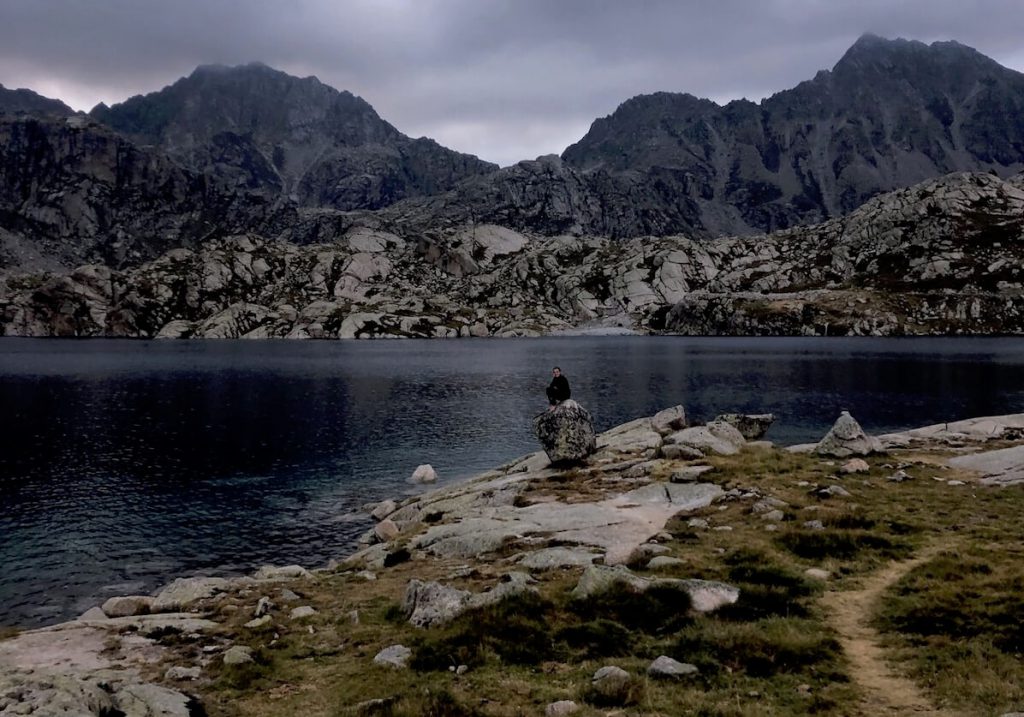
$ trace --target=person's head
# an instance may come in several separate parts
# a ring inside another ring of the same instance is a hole
[[[560,376],[561,372],[561,368],[557,366],[552,369],[553,376],[556,377]]]

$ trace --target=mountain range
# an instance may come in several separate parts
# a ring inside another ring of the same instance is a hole
[[[988,171],[1006,178],[1024,169],[1024,76],[959,43],[888,40],[865,34],[826,72],[757,103],[739,99],[723,106],[685,94],[663,92],[630,98],[559,156],[547,156],[503,168],[421,138],[410,139],[380,117],[364,99],[329,87],[313,77],[297,78],[258,63],[235,67],[203,66],[164,89],[108,107],[101,104],[85,116],[27,90],[0,89],[0,268],[72,265],[90,260],[121,266],[146,260],[173,246],[196,246],[210,237],[252,230],[302,243],[329,240],[357,223],[428,232],[483,222],[550,236],[566,233],[622,238],[683,233],[697,237],[768,232],[844,215],[875,195],[955,171]]]
[[[989,301],[1018,286],[1016,274],[984,287],[965,277],[1002,276],[1020,232],[1019,174],[1024,168],[1024,76],[957,42],[924,43],[864,35],[826,72],[757,103],[738,99],[723,106],[691,95],[664,92],[630,98],[563,152],[502,168],[423,138],[411,139],[381,118],[365,100],[310,78],[296,78],[258,63],[236,67],[204,66],[160,91],[82,113],[28,90],[0,89],[0,280],[0,310],[29,333],[78,332],[78,319],[27,319],[52,314],[54,295],[40,288],[83,265],[112,291],[101,313],[158,285],[226,285],[201,305],[171,315],[149,303],[145,320],[137,306],[112,329],[92,323],[85,333],[147,336],[163,332],[168,321],[191,321],[183,335],[206,335],[200,325],[233,302],[262,272],[206,276],[207,250],[252,258],[231,236],[257,243],[268,267],[302,256],[309,285],[274,284],[288,296],[259,296],[260,315],[300,309],[321,292],[336,316],[379,303],[388,293],[366,282],[404,264],[402,299],[444,303],[445,292],[459,301],[543,307],[542,329],[625,314],[634,329],[729,332],[739,293],[871,287],[899,293],[911,290],[904,278],[921,267],[969,261],[967,275],[938,271],[946,284],[928,290],[990,291]],[[705,255],[709,247],[735,247],[777,259],[771,284],[735,282],[718,291],[715,276],[748,265],[752,257]],[[662,294],[655,280],[665,260],[644,254],[644,245],[687,254],[707,272]],[[776,253],[779,246],[794,247],[828,265],[840,253],[854,269],[831,279],[804,261],[787,263]],[[566,300],[571,267],[599,260],[613,262],[608,274],[588,274]],[[524,284],[515,298],[461,285],[462,281]],[[573,264],[542,249],[547,237],[569,242]],[[646,284],[639,294],[660,296],[639,314],[627,288]],[[318,255],[354,243],[357,248],[320,269]],[[928,241],[897,246],[919,223],[929,226]],[[847,218],[868,211],[883,214],[861,222],[852,243]],[[915,211],[907,216],[899,192],[913,186]],[[480,332],[514,332],[507,316]],[[953,231],[973,238],[963,249],[949,249]],[[874,263],[861,261],[881,246],[888,248]],[[204,257],[181,264],[178,251]],[[998,268],[978,274],[979,261]],[[736,331],[757,332],[750,321]],[[187,274],[165,275],[169,265]]]

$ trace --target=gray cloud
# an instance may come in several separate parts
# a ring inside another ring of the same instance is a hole
[[[299,0],[287,3],[264,0],[4,0],[0,6],[0,82],[9,87],[29,87],[82,109],[160,88],[204,63],[235,64],[258,60],[298,75],[314,74],[324,82],[365,97],[383,117],[408,134],[430,136],[448,146],[504,164],[560,150],[584,134],[590,123],[635,94],[660,90],[685,91],[721,102],[744,96],[754,100],[791,86],[834,64],[853,41],[865,31],[924,40],[957,39],[1011,67],[1024,69],[1024,5],[1017,0],[850,0],[476,0]]]

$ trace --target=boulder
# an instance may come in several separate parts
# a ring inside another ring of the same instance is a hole
[[[747,441],[756,441],[762,438],[775,420],[774,414],[744,414],[730,413],[718,416],[714,421],[727,423],[737,429]]]
[[[226,650],[223,656],[223,664],[229,666],[235,665],[235,666],[254,662],[253,653],[252,648],[245,646],[240,646],[236,645],[231,647]]]
[[[397,503],[391,499],[387,499],[377,504],[371,512],[371,516],[376,520],[380,521],[392,514],[398,509]]]
[[[847,411],[843,411],[832,428],[816,446],[815,451],[818,455],[845,458],[852,456],[861,456],[884,452],[881,442],[876,438],[867,435],[856,420]]]
[[[109,598],[102,606],[102,612],[109,618],[125,617],[148,614],[151,610],[155,598],[148,596],[120,596]]]
[[[702,454],[713,453],[724,455],[736,454],[746,441],[740,432],[730,424],[720,421],[716,421],[703,426],[691,427],[667,436],[664,440],[665,444],[662,449],[662,454],[668,458],[668,447],[674,445],[683,446],[697,451]]]
[[[580,708],[576,702],[569,700],[561,700],[548,704],[545,710],[545,717],[564,717],[577,713]]]
[[[394,540],[400,535],[400,531],[395,522],[390,519],[385,518],[376,524],[373,529],[375,536],[382,542],[389,542]]]
[[[444,624],[471,610],[495,604],[510,597],[526,592],[537,592],[530,584],[535,582],[529,574],[521,572],[513,572],[506,575],[499,583],[489,590],[479,593],[475,593],[451,587],[434,581],[424,582],[417,579],[409,580],[402,607],[411,624],[420,627],[427,627]]]
[[[229,584],[225,578],[212,578],[198,577],[196,578],[178,578],[160,592],[151,603],[150,610],[155,613],[180,611],[190,606],[197,601],[210,598],[228,588]]]
[[[697,674],[699,671],[696,666],[688,663],[683,663],[667,656],[662,655],[655,659],[650,665],[647,670],[648,675],[654,678],[667,679],[679,679],[683,677]]]
[[[436,472],[430,464],[421,464],[415,469],[410,477],[409,482],[416,484],[431,484],[436,482],[438,477]]]
[[[860,458],[853,458],[840,467],[840,472],[844,474],[865,473],[870,472],[870,467],[867,462]]]
[[[705,454],[700,450],[692,446],[681,444],[670,444],[666,443],[661,446],[658,451],[660,457],[671,460],[692,460],[704,458]]]
[[[535,433],[551,463],[567,463],[581,461],[596,450],[596,441],[591,414],[577,403],[570,399],[535,417],[534,422]]]
[[[400,644],[396,644],[383,649],[372,659],[374,663],[400,669],[405,668],[412,653],[411,649]]]
[[[306,569],[299,565],[277,566],[271,566],[267,565],[258,569],[254,575],[255,579],[260,580],[288,580],[306,578],[311,578],[312,574]]]
[[[683,406],[679,405],[663,410],[654,415],[651,420],[651,427],[662,436],[666,436],[674,432],[684,429],[688,426],[685,410]]]
[[[297,620],[308,618],[317,614],[317,612],[312,606],[299,606],[292,609],[290,613],[290,619]]]

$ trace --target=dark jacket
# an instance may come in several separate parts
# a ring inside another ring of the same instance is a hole
[[[547,389],[547,396],[551,405],[555,405],[570,398],[571,392],[567,378],[563,374],[553,378]]]

